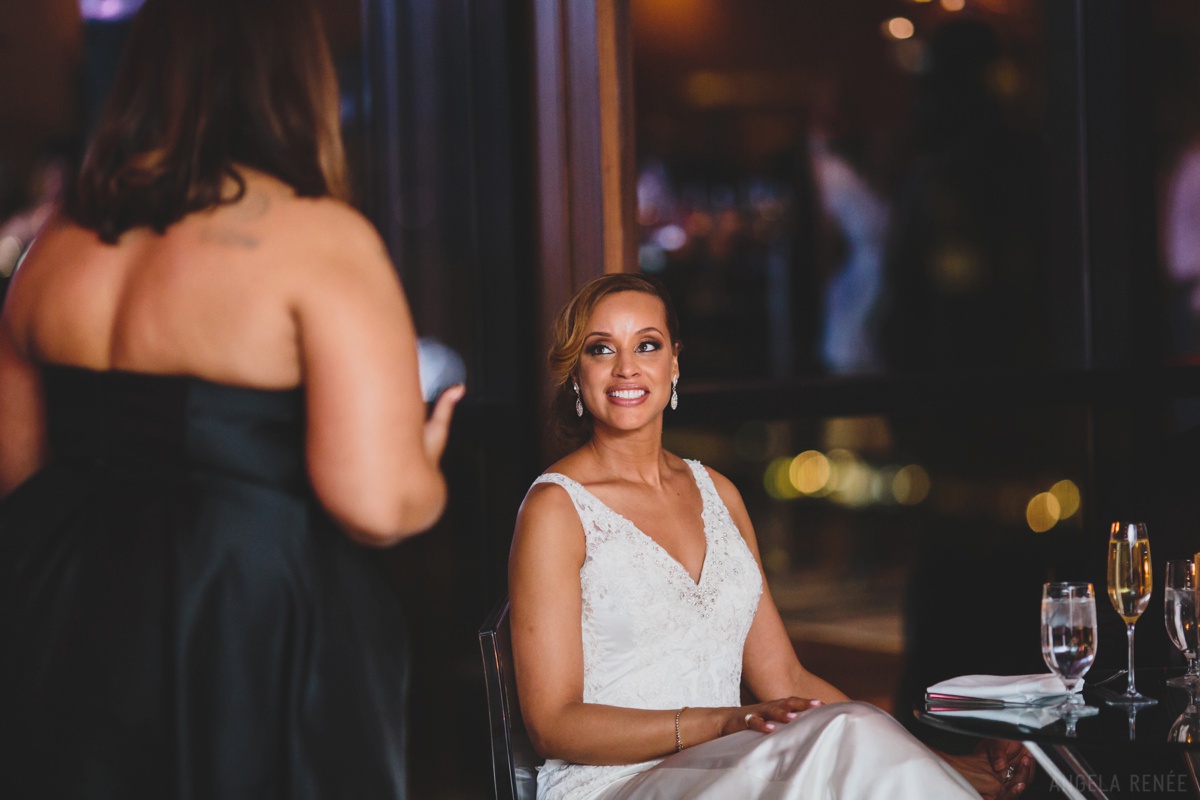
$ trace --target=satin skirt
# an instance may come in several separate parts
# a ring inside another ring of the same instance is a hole
[[[680,800],[696,798],[725,800],[729,798],[775,800],[979,800],[979,796],[962,776],[905,730],[896,720],[873,706],[855,701],[814,708],[768,735],[746,730],[687,749],[636,775],[625,777],[593,793],[587,800]]]

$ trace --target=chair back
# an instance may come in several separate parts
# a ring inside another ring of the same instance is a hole
[[[489,718],[495,792],[496,800],[536,800],[536,768],[543,762],[535,752],[527,734],[521,716],[513,670],[509,618],[509,602],[506,596],[488,618],[479,632],[479,637],[484,669]]]

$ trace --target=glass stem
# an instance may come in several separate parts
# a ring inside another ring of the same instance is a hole
[[[1133,696],[1137,694],[1135,683],[1134,666],[1134,624],[1127,623],[1128,653],[1128,686],[1126,692],[1126,696]]]
[[[1185,652],[1185,656],[1187,660],[1187,674],[1194,676],[1200,674],[1197,669],[1197,655],[1195,651],[1190,650]]]

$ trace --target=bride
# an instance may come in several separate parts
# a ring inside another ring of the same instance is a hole
[[[766,585],[752,525],[736,487],[715,471],[662,449],[663,413],[678,403],[679,351],[676,316],[661,283],[638,274],[616,274],[592,280],[570,300],[557,319],[550,367],[555,385],[554,422],[574,450],[534,482],[519,512],[509,565],[513,653],[522,713],[536,750],[548,760],[538,775],[538,800],[705,797],[710,798],[1012,798],[1025,788],[1033,769],[1018,745],[989,744],[966,756],[935,755],[884,712],[849,698],[800,664]],[[742,684],[759,702],[742,705]]]

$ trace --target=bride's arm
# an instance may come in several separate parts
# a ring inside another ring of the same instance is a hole
[[[768,589],[764,573],[764,590],[744,649],[743,676],[751,692],[758,698],[795,694],[833,702],[850,699],[830,684],[806,670],[799,661]],[[990,739],[970,755],[952,756],[933,750],[961,774],[986,798],[1011,798],[1023,791],[1033,773],[1032,761],[1019,745],[1011,746]],[[742,533],[761,570],[761,560],[754,532],[740,494],[730,481],[714,471],[708,470],[736,525]],[[1015,769],[1006,783],[1002,778],[1010,765]]]
[[[584,703],[580,571],[586,553],[582,525],[566,491],[549,483],[532,487],[519,512],[509,563],[510,621],[516,681],[523,718],[535,748],[543,757],[563,759],[574,763],[611,765],[642,762],[676,752],[676,710],[645,710]],[[799,698],[788,698],[767,704],[743,708],[689,708],[679,717],[680,737],[685,748],[746,727],[745,714],[753,712],[752,726],[762,731],[769,720],[783,721],[788,713],[810,707]]]
[[[827,682],[808,671],[799,661],[768,587],[753,527],[739,492],[727,478],[710,469],[709,473],[717,490],[756,561],[763,579],[763,592],[744,648],[743,659],[743,679],[755,697],[762,699],[795,695],[814,698],[827,702],[835,702],[849,699],[845,694]]]

